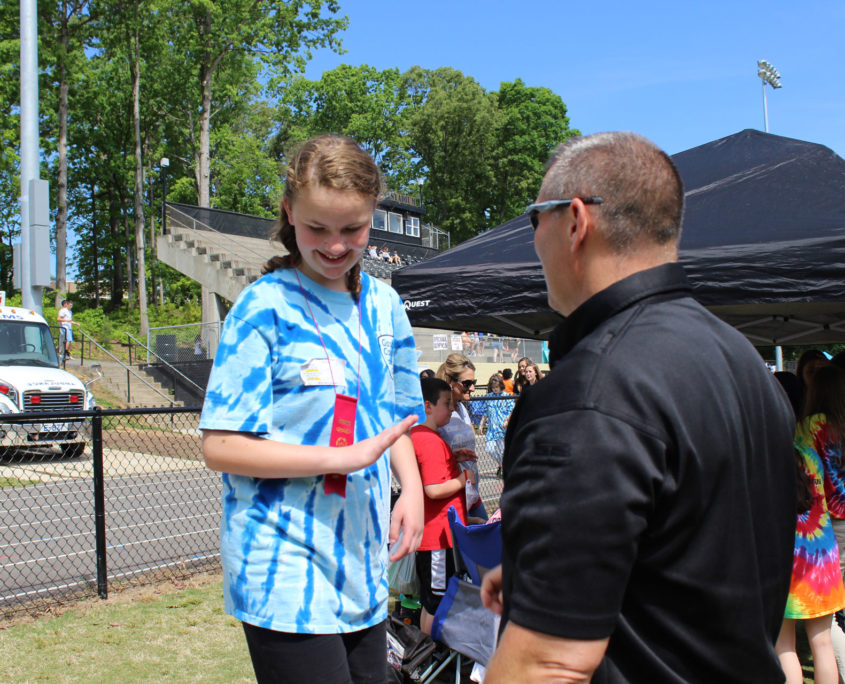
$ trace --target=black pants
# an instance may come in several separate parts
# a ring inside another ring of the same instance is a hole
[[[279,632],[242,623],[258,684],[305,684],[313,682],[323,684],[385,684],[387,670],[386,647],[386,622],[368,628],[347,634],[316,635]]]

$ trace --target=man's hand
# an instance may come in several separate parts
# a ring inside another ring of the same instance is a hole
[[[502,578],[502,566],[499,565],[486,573],[483,578],[480,592],[483,604],[489,610],[501,616],[503,611]]]

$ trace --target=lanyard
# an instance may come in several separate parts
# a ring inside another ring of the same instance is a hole
[[[335,401],[330,438],[330,446],[335,447],[347,446],[354,443],[354,430],[357,407],[357,403],[360,398],[361,375],[360,371],[361,357],[361,310],[360,299],[357,303],[359,324],[358,329],[358,342],[357,397],[351,397],[338,393],[333,373],[331,360],[315,317],[308,301],[297,269],[294,269],[300,290],[326,356],[327,363],[335,394]],[[338,494],[345,498],[346,484],[346,474],[328,473],[324,475],[324,494]]]

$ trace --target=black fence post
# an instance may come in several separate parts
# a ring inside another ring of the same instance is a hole
[[[95,531],[96,562],[97,570],[97,595],[102,599],[108,598],[106,536],[104,481],[102,420],[101,408],[95,407],[95,414],[92,419],[92,440],[94,487]]]

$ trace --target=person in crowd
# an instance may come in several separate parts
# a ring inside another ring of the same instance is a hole
[[[379,251],[378,255],[383,261],[390,262],[390,254],[388,248],[384,245]]]
[[[788,684],[801,684],[804,680],[796,648],[795,622],[802,620],[811,649],[814,669],[814,681],[818,684],[838,684],[839,676],[831,635],[832,614],[845,607],[845,589],[840,562],[840,549],[831,516],[838,512],[840,536],[845,512],[845,488],[842,484],[842,436],[845,429],[845,371],[830,365],[817,370],[811,377],[804,405],[805,418],[798,424],[794,445],[802,457],[803,467],[810,484],[810,507],[798,514],[790,590],[783,621],[776,647]]]
[[[502,612],[501,634],[484,684],[556,681],[633,682],[782,682],[783,675],[774,646],[782,621],[790,580],[795,531],[794,417],[785,396],[746,338],[698,304],[677,260],[684,195],[680,177],[669,157],[646,138],[630,133],[602,133],[568,140],[554,152],[536,202],[527,209],[552,308],[565,317],[550,339],[550,376],[523,391],[510,418],[503,461],[504,483],[502,503],[503,566],[486,574],[481,592],[486,605]]]
[[[432,369],[428,368],[424,368],[424,369],[420,371],[419,375],[421,380],[425,378],[432,378],[436,377],[435,373]]]
[[[465,489],[466,473],[458,465],[449,447],[436,431],[451,421],[452,390],[447,382],[438,378],[421,379],[422,393],[425,404],[426,421],[410,430],[424,492],[425,520],[423,536],[415,560],[420,586],[420,601],[422,605],[420,629],[430,635],[433,617],[446,590],[448,579],[456,573],[448,516],[448,509],[454,505],[462,522],[466,525],[467,517]]]
[[[513,373],[510,368],[504,368],[501,372],[505,392],[512,395],[514,394],[514,382]]]
[[[368,256],[373,259],[377,259],[378,257],[378,252],[376,247],[373,243],[368,246],[367,252]]]
[[[476,435],[468,405],[472,393],[476,385],[475,365],[461,353],[450,353],[437,371],[435,376],[448,382],[452,390],[452,401],[453,409],[450,422],[440,429],[440,434],[453,451],[462,469],[467,471],[467,509],[471,517],[486,519],[487,517],[478,487],[478,472],[476,446]]]
[[[539,368],[535,362],[528,357],[524,357],[519,360],[518,365],[517,373],[514,380],[514,394],[521,394],[526,387],[535,384],[542,376]]]
[[[395,251],[394,249],[393,253],[390,258],[390,262],[396,265],[401,265],[402,263],[401,257],[396,249]]]
[[[68,298],[61,301],[61,306],[57,314],[57,319],[59,323],[60,329],[64,342],[63,353],[66,358],[71,358],[71,346],[73,342],[73,325],[79,325],[74,321],[72,312],[73,304]]]
[[[514,378],[513,386],[514,394],[520,394],[522,388],[525,384],[524,372],[525,368],[531,361],[529,357],[521,357],[517,363],[517,369]]]
[[[379,172],[371,157],[349,138],[327,135],[306,141],[289,163],[276,236],[289,254],[272,258],[264,267],[265,274],[241,293],[226,318],[209,383],[201,420],[203,456],[208,467],[223,474],[221,544],[226,612],[241,620],[258,682],[323,682],[380,681],[386,658],[387,564],[416,550],[423,533],[423,491],[408,429],[424,414],[413,334],[400,298],[389,286],[361,272],[360,265],[381,186]],[[402,489],[388,520],[391,468]]]
[[[803,352],[799,358],[796,369],[796,375],[801,383],[803,395],[805,398],[813,376],[818,369],[830,364],[830,362],[823,352],[817,349],[810,349]]]
[[[509,417],[513,408],[514,401],[505,390],[504,379],[497,373],[490,376],[487,386],[488,390],[486,397],[487,401],[482,402],[483,406],[482,428],[486,425],[486,431],[485,435],[488,454],[492,455],[497,464],[497,475],[501,475],[501,468],[505,431]]]
[[[525,380],[525,384],[523,388],[534,385],[543,377],[544,377],[539,367],[535,362],[531,361],[525,368],[523,373]]]
[[[504,361],[504,357],[502,343],[502,339],[498,336],[490,336],[490,346],[492,350],[493,359],[493,363],[499,363],[500,361]]]

